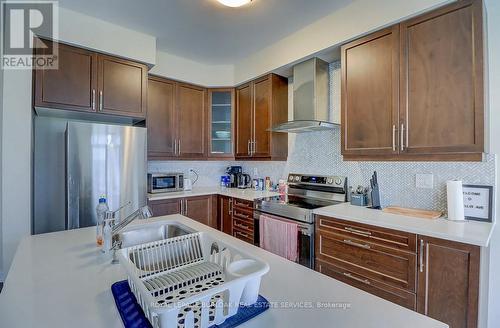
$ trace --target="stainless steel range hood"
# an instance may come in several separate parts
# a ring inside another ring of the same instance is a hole
[[[322,130],[329,130],[339,125],[339,123],[333,122],[330,117],[329,108],[329,80],[328,63],[318,58],[313,58],[293,66],[293,120],[277,125],[270,130],[276,132],[298,133]]]

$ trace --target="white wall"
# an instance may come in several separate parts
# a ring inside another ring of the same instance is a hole
[[[2,238],[3,267],[4,271],[8,270],[19,241],[22,237],[30,234],[31,202],[31,109],[31,70],[5,70],[4,74],[2,138]]]
[[[376,0],[357,0],[313,23],[264,49],[235,64],[235,81],[239,83],[249,80],[256,76],[261,75],[304,58],[327,48],[338,45],[346,41],[401,20],[406,17],[416,14],[435,6],[450,2],[449,0]]]
[[[116,54],[122,57],[131,59],[153,65],[156,63],[156,37],[142,33],[98,19],[65,8],[59,7],[59,40],[79,46],[91,49],[95,49],[101,52],[112,54]]]
[[[178,80],[197,84],[208,87],[229,86],[235,85],[234,74],[234,65],[212,65],[200,63],[164,52],[158,51],[157,54],[157,64],[149,72],[153,74]]]
[[[486,102],[489,102],[489,109],[490,149],[491,153],[500,154],[500,40],[498,37],[498,31],[500,31],[500,2],[497,0],[485,0],[487,15],[488,49],[488,57],[489,97]],[[497,166],[496,214],[497,225],[492,237],[490,249],[490,261],[489,265],[490,269],[489,290],[488,323],[489,328],[500,327],[500,258],[500,230],[499,226],[500,210],[500,194],[499,190],[500,182],[500,177]]]

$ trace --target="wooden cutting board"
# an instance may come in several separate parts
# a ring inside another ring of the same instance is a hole
[[[442,212],[438,211],[425,210],[419,209],[407,208],[392,206],[388,206],[390,207],[383,208],[383,212],[387,212],[388,213],[408,216],[420,218],[431,219],[436,219],[442,216]]]

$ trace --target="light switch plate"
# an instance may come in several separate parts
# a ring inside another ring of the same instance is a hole
[[[416,180],[415,178],[416,183],[416,187],[419,188],[429,189],[433,189],[434,185],[434,175],[432,174],[416,174]]]

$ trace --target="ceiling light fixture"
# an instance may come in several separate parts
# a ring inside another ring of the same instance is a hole
[[[253,0],[217,0],[217,1],[226,6],[231,7],[239,7],[247,4],[251,2]]]

